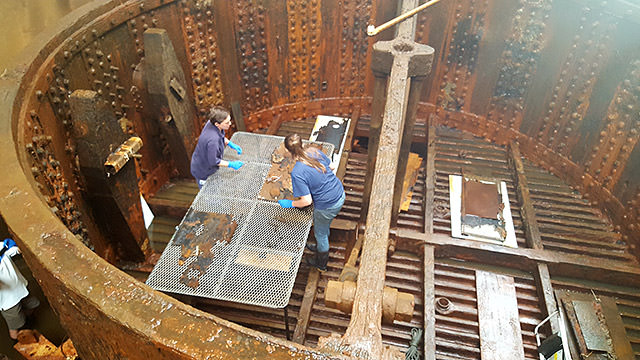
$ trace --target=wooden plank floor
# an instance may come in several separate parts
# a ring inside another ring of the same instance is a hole
[[[422,254],[399,248],[388,260],[385,284],[415,295],[416,301],[413,320],[409,323],[397,322],[382,327],[383,343],[406,348],[410,339],[411,328],[423,326],[423,292],[425,286],[434,286],[436,298],[445,297],[454,304],[455,311],[447,314],[436,313],[436,359],[480,359],[481,349],[475,274],[477,270],[486,270],[483,265],[442,258],[435,258],[435,284],[424,284]],[[638,264],[609,221],[576,192],[556,177],[525,161],[525,170],[545,249],[559,253],[576,254],[631,264]],[[519,247],[527,247],[514,182],[514,173],[509,164],[505,148],[476,139],[457,135],[446,130],[438,131],[435,160],[436,182],[433,215],[433,228],[435,233],[450,234],[449,192],[448,175],[468,173],[494,177],[506,182]],[[333,333],[343,334],[349,322],[349,315],[324,306],[324,291],[329,280],[337,279],[344,263],[347,244],[332,240],[329,270],[320,275],[316,299],[312,307],[305,344],[315,347],[319,337]],[[189,179],[173,181],[148,202],[166,212],[157,217],[150,231],[150,238],[155,251],[159,251],[170,238],[181,217],[174,215],[181,213],[174,208],[188,208],[197,191],[196,183]],[[533,275],[516,270],[493,267],[490,271],[513,276],[525,359],[538,359],[533,328],[544,318]],[[248,327],[280,337],[285,338],[282,311],[204,299],[192,299],[193,305],[221,317]],[[584,291],[592,288],[617,298],[623,321],[637,358],[640,359],[640,291],[587,282],[579,279],[553,279],[553,286]],[[343,181],[347,197],[338,219],[358,221],[367,166],[366,148],[351,153]],[[399,227],[418,231],[424,229],[425,175],[421,168],[409,211],[400,214]],[[303,264],[298,274],[288,308],[290,331],[293,332],[304,293],[309,268]],[[277,135],[286,135],[293,132],[309,134],[313,126],[313,118],[283,123]]]

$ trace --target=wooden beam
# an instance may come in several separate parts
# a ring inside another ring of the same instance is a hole
[[[445,234],[435,233],[431,235],[413,230],[399,229],[395,234],[399,243],[404,243],[403,248],[412,248],[411,241],[417,249],[418,246],[431,245],[435,247],[436,257],[447,257],[519,269],[529,272],[535,272],[538,263],[544,263],[548,266],[550,275],[581,278],[613,284],[640,287],[640,268],[630,264],[582,255],[562,253],[548,250],[521,248],[510,248],[495,244],[472,240],[453,238]]]
[[[543,249],[543,246],[534,207],[532,202],[521,156],[518,144],[512,141],[509,146],[509,161],[515,172],[516,191],[521,207],[521,213],[522,223],[524,227],[527,244],[530,248],[539,249]]]
[[[425,182],[424,207],[424,233],[429,234],[433,233],[433,213],[435,193],[436,174],[435,167],[435,142],[436,144],[435,135],[435,130],[432,120],[430,116],[427,126],[427,153],[425,165],[425,173],[426,177]]]
[[[424,289],[424,309],[423,313],[424,317],[424,343],[423,352],[425,360],[435,360],[436,356],[435,301],[435,251],[433,246],[426,245],[423,252],[424,256],[424,279],[423,283]],[[435,130],[430,119],[427,121],[427,150],[425,166],[426,180],[424,198],[424,233],[430,236],[433,232],[433,208],[435,193]]]
[[[536,286],[536,290],[543,310],[546,317],[556,311],[557,306],[549,273],[548,266],[542,263],[537,265],[536,273],[534,275]],[[557,317],[553,317],[549,321],[552,333],[558,333],[560,330],[559,322]]]
[[[298,314],[298,318],[292,341],[304,345],[304,342],[308,326],[312,309],[316,298],[317,290],[320,274],[318,270],[312,267],[309,273],[304,295]]]
[[[424,279],[423,283],[424,289],[424,309],[423,313],[424,319],[424,345],[423,352],[425,360],[436,360],[436,352],[435,307],[435,265],[434,246],[424,246]]]
[[[267,135],[276,135],[282,123],[284,118],[281,114],[278,114],[274,116],[274,117],[266,132]]]
[[[339,179],[343,178],[346,172],[346,168],[352,148],[353,143],[353,138],[360,118],[361,110],[361,106],[356,106],[351,116],[350,126],[346,136],[345,143],[341,157],[341,160],[337,170],[336,175]]]
[[[373,72],[375,76],[374,83],[374,87],[372,112],[369,129],[369,134],[367,147],[368,151],[367,166],[367,172],[364,185],[361,208],[360,222],[364,225],[368,213],[374,170],[376,165],[378,145],[379,141],[385,102],[381,100],[385,98],[388,77],[386,74]]]
[[[413,133],[416,120],[416,112],[419,105],[419,100],[423,93],[422,90],[426,80],[426,76],[418,76],[410,79],[410,88],[407,103],[407,107],[403,123],[403,129],[398,159],[398,169],[396,174],[392,204],[391,223],[391,227],[396,227],[398,221],[400,206],[403,200],[403,188],[408,162],[409,154],[411,149]]]
[[[485,271],[476,271],[477,306],[481,356],[482,360],[524,359],[524,350],[518,310],[517,296],[513,277],[493,273]]]
[[[242,109],[239,102],[232,102],[231,105],[231,109],[236,128],[239,131],[246,131],[246,128],[242,112]]]

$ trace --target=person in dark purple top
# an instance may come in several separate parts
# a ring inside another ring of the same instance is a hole
[[[293,196],[298,199],[292,201],[287,199],[277,201],[283,208],[304,207],[314,203],[313,220],[314,233],[316,240],[316,247],[308,246],[315,254],[314,259],[307,259],[308,263],[322,271],[326,270],[329,254],[329,242],[330,224],[340,211],[344,203],[345,197],[344,187],[341,182],[330,169],[330,160],[324,153],[313,147],[303,148],[302,141],[298,134],[292,134],[285,137],[284,143],[286,148],[292,155],[296,163],[291,173]]]
[[[218,107],[213,107],[210,111],[207,117],[207,121],[200,135],[191,159],[191,172],[198,184],[199,188],[203,186],[207,178],[218,170],[220,166],[232,168],[237,171],[244,163],[241,161],[226,161],[222,159],[226,145],[235,150],[238,154],[242,154],[242,149],[236,144],[225,138],[225,131],[229,129],[232,124],[230,114],[224,108]]]

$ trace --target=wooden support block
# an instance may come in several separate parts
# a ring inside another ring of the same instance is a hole
[[[518,309],[514,278],[485,271],[476,271],[476,285],[481,356],[482,360],[524,359],[524,351]]]
[[[384,287],[383,291],[382,308],[382,319],[384,323],[391,324],[394,320],[410,322],[413,316],[415,301],[413,294],[399,292],[396,288]],[[356,290],[356,283],[352,281],[338,281],[330,280],[325,289],[325,306],[337,309],[345,313],[351,313]]]
[[[304,344],[306,334],[310,318],[311,311],[316,298],[317,291],[320,274],[318,270],[314,268],[312,268],[309,273],[308,279],[303,298],[298,315],[297,323],[294,332],[292,340],[297,343]]]

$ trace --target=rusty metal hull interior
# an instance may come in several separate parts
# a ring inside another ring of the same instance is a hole
[[[323,358],[341,357],[390,358],[410,345],[412,327],[425,329],[421,348],[426,359],[498,359],[489,349],[500,349],[524,359],[538,359],[534,328],[561,303],[578,309],[586,293],[599,299],[616,355],[621,359],[640,359],[640,135],[640,6],[627,1],[565,0],[512,1],[492,0],[443,0],[413,18],[410,29],[387,30],[368,38],[366,25],[380,24],[399,14],[397,0],[227,1],[195,0],[96,0],[70,14],[32,43],[0,79],[0,166],[6,174],[0,184],[0,210],[34,274],[81,356],[86,359]],[[329,270],[320,274],[302,266],[288,306],[293,336],[290,342],[281,312],[226,302],[161,294],[142,283],[158,256],[161,232],[172,233],[198,190],[189,173],[189,159],[209,107],[217,105],[231,109],[237,130],[279,135],[310,134],[316,115],[349,117],[355,126],[348,135],[339,174],[346,188],[346,203],[332,227]],[[466,174],[506,182],[518,248],[452,237],[448,176]],[[327,306],[323,300],[330,280],[337,280],[359,237],[363,237],[360,278],[351,315]],[[394,199],[393,183],[409,149],[423,157],[409,209],[397,215],[377,210]],[[383,285],[415,296],[412,320],[385,322],[368,316],[381,313]],[[145,144],[109,178],[101,165],[111,152],[133,135]],[[499,344],[495,322],[517,320],[512,349]],[[490,291],[504,295],[514,314],[495,316]],[[146,231],[138,194],[143,195],[156,214],[156,223]],[[398,88],[405,108],[384,105]],[[404,63],[404,75],[398,76],[396,66],[405,54],[419,54]],[[542,330],[545,337],[558,328],[553,323]],[[385,263],[374,263],[375,254],[387,254]]]

